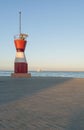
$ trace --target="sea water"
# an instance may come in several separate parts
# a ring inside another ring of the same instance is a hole
[[[40,72],[36,71],[30,71],[29,74],[30,72],[32,76],[37,77],[66,77],[79,78],[84,78],[84,72],[80,72],[76,71],[78,72],[66,71],[38,71]],[[0,71],[0,76],[11,76],[11,73],[13,73],[13,71]]]

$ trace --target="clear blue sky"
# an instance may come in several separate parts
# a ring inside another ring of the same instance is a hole
[[[22,13],[22,33],[27,33],[29,34],[28,41],[25,52],[27,61],[28,61],[29,66],[29,70],[35,70],[39,68],[41,69],[48,70],[69,70],[80,71],[78,70],[84,71],[84,0],[0,0],[0,70],[3,69],[13,69],[14,62],[16,50],[15,51],[14,40],[14,35],[18,34],[19,32],[19,11],[23,12]]]

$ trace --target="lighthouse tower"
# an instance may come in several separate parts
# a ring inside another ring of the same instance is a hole
[[[14,65],[14,73],[10,75],[13,77],[31,77],[31,75],[32,74],[28,73],[28,66],[25,55],[24,51],[25,53],[25,49],[27,42],[27,40],[26,40],[28,36],[29,35],[21,33],[21,12],[19,12],[20,18],[20,34],[19,34],[15,36],[14,37],[14,42],[16,50],[16,55]]]

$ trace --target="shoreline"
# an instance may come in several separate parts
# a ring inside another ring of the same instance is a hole
[[[32,72],[28,71],[30,72],[32,76],[39,77],[39,76],[42,77],[66,77],[79,78],[84,78],[84,72],[83,71],[79,72],[74,72],[76,71],[72,72],[74,71],[43,71],[39,72],[35,71],[30,71]],[[0,76],[11,76],[11,73],[14,73],[11,71],[2,71],[1,73],[0,71]]]

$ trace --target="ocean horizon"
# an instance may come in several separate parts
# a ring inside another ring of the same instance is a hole
[[[78,78],[84,78],[84,71],[29,71],[29,74],[30,72],[32,76],[35,77],[65,77]],[[0,71],[0,76],[11,76],[11,72],[12,73],[14,72],[10,70],[3,70],[5,71],[1,70]]]

